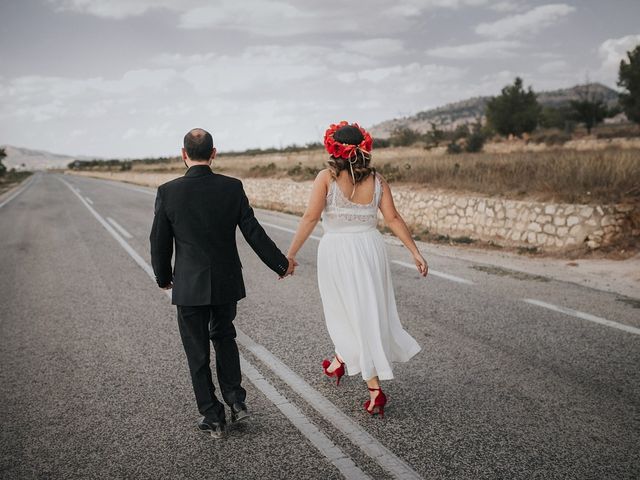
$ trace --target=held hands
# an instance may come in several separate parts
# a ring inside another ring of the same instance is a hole
[[[419,253],[414,255],[414,260],[417,268],[421,276],[426,277],[428,273],[428,265],[425,259]]]
[[[295,258],[291,257],[287,257],[288,261],[288,267],[286,273],[280,277],[278,278],[282,279],[293,275],[296,267],[299,265]]]

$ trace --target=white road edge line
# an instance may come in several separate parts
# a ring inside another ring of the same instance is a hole
[[[4,200],[0,204],[0,208],[3,207],[29,188],[33,182],[35,177],[34,173],[25,183],[20,186],[11,194]]]
[[[93,177],[78,175],[69,174],[69,176],[72,176],[76,178],[82,178],[101,182],[108,185],[132,191],[135,191],[149,195],[155,196],[157,192],[148,190],[143,187],[136,187],[131,184],[117,180],[113,180],[97,177]],[[147,188],[152,188],[151,186]]]
[[[456,282],[460,283],[473,285],[475,282],[459,277],[441,272],[435,270],[429,269],[429,274],[445,279]],[[260,221],[260,224],[264,226],[295,234],[295,230],[284,227],[274,224]],[[392,260],[392,263],[411,268],[412,269],[416,269],[415,265],[400,261]],[[320,241],[321,237],[313,235],[310,236],[312,239]]]
[[[92,200],[88,197],[84,197],[87,202],[91,205],[93,205],[94,204]]]
[[[469,280],[442,272],[429,268],[428,274],[448,280],[459,283],[473,285],[474,283],[473,281]],[[392,263],[409,268],[416,271],[416,265],[401,261],[393,260],[390,262]]]
[[[523,301],[527,303],[551,310],[568,315],[617,329],[633,334],[640,335],[640,328],[638,328],[623,324],[600,317],[583,312],[564,307],[558,306],[538,300],[525,298]]]
[[[260,374],[247,360],[241,357],[244,369],[247,376],[262,393],[270,399],[302,434],[349,480],[366,479],[371,478],[358,468],[352,460],[346,455],[327,437],[314,426],[303,413],[292,404],[283,396],[265,379]],[[135,251],[83,197],[77,193],[67,181],[58,177],[80,200],[90,212],[149,276],[155,282],[155,276],[150,266]],[[251,339],[238,329],[236,329],[238,335],[256,345]],[[167,295],[172,296],[168,290]],[[410,477],[396,477],[400,478],[412,478]]]
[[[130,239],[134,237],[117,222],[112,218],[110,217],[106,217],[107,221],[112,224],[115,229],[124,237],[128,239]]]

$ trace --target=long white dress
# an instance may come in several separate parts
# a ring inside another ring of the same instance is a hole
[[[402,327],[397,310],[388,258],[383,237],[377,229],[377,213],[382,194],[381,182],[376,175],[373,201],[367,205],[353,203],[346,198],[335,181],[331,182],[322,216],[324,233],[318,248],[318,281],[327,328],[335,347],[335,351],[345,362],[348,375],[362,374],[363,379],[368,380],[375,376],[382,380],[393,379],[392,362],[406,362],[422,348]]]

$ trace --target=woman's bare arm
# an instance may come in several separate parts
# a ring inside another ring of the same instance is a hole
[[[386,181],[381,175],[377,174],[380,177],[383,191],[379,207],[383,215],[386,224],[411,253],[414,259],[417,269],[422,276],[426,276],[428,272],[428,266],[426,261],[420,253],[405,222],[397,210],[394,203],[390,187]]]
[[[296,232],[287,253],[288,258],[294,259],[299,250],[311,234],[320,219],[325,206],[325,201],[328,190],[329,183],[331,180],[331,173],[327,168],[318,174],[313,184],[308,204],[304,214],[300,221]]]

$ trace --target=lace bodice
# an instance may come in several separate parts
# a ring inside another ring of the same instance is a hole
[[[326,198],[325,208],[322,216],[324,232],[347,233],[353,233],[375,229],[377,225],[377,215],[379,204],[382,194],[382,187],[379,177],[375,175],[374,180],[375,184],[372,202],[368,204],[360,204],[352,202],[343,194],[336,181],[332,181]]]

